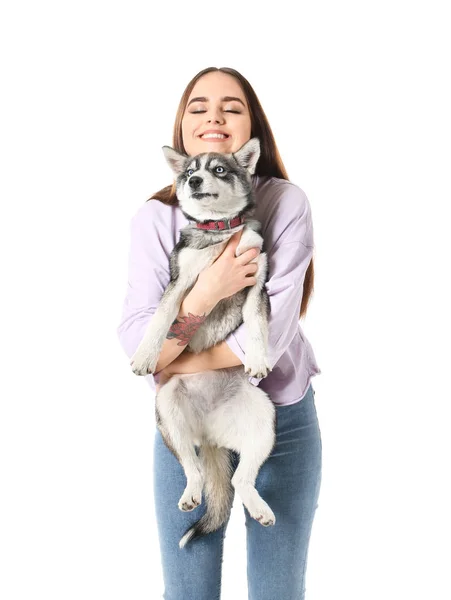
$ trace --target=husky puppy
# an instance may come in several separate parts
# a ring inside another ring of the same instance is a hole
[[[257,283],[219,301],[190,340],[185,350],[198,353],[221,342],[244,321],[247,330],[246,363],[242,366],[172,376],[156,395],[156,423],[165,443],[182,465],[187,479],[187,484],[178,504],[181,511],[190,511],[200,505],[204,488],[206,497],[206,513],[185,532],[179,543],[181,549],[191,540],[219,529],[230,515],[235,489],[251,516],[265,526],[274,525],[275,517],[271,509],[258,493],[254,486],[259,469],[271,453],[275,443],[276,415],[274,404],[265,392],[249,382],[248,375],[265,378],[271,369],[267,361],[268,321],[270,306],[265,286],[267,278],[267,254],[262,252],[252,260],[258,263]],[[251,178],[260,155],[260,141],[253,137],[235,153],[225,154],[210,152],[191,157],[180,153],[168,146],[163,146],[164,155],[176,178],[176,190],[180,208],[190,223],[180,230],[180,239],[170,255],[170,281],[140,344],[131,360],[132,370],[137,375],[154,373],[161,349],[170,328],[177,316],[183,299],[194,285],[200,272],[211,265],[222,252],[233,233],[243,229],[236,256],[253,247],[263,248],[261,225],[253,216],[255,204]],[[231,450],[240,454],[240,461],[232,478]]]

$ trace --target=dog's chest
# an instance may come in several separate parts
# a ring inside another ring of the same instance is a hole
[[[243,322],[242,310],[249,288],[248,286],[231,297],[223,299],[219,302],[207,316],[205,320],[191,339],[188,345],[188,349],[197,353],[209,348],[221,342]]]
[[[179,252],[176,258],[176,268],[175,273],[177,276],[187,280],[191,280],[197,277],[201,271],[210,266],[218,257],[222,252],[225,247],[227,242],[213,245],[201,249],[185,247]]]

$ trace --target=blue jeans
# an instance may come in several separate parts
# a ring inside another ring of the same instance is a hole
[[[322,445],[314,398],[314,391],[311,384],[304,397],[293,405],[277,406],[276,446],[259,471],[255,487],[274,512],[277,520],[274,526],[264,527],[250,516],[243,504],[246,519],[248,600],[303,600],[305,595],[305,578],[309,541],[320,489],[322,466]],[[224,538],[228,521],[219,530],[192,541],[182,550],[177,544],[188,527],[199,519],[205,512],[205,501],[193,511],[183,512],[176,506],[186,486],[186,477],[179,462],[166,446],[157,428],[154,446],[154,497],[165,590],[164,600],[219,600],[220,596]],[[239,461],[239,455],[234,453],[234,469]]]

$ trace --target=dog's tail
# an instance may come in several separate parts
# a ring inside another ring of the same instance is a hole
[[[202,444],[199,448],[199,458],[201,462],[204,476],[204,492],[206,507],[206,512],[198,521],[187,530],[179,542],[179,547],[183,548],[189,541],[215,531],[221,527],[228,519],[233,505],[234,491],[231,480],[233,474],[232,467],[232,451],[226,448]]]

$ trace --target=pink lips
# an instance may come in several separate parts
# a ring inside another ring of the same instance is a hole
[[[228,140],[230,136],[227,137],[223,139],[219,138],[208,138],[204,139],[203,137],[199,136],[199,139],[203,140],[201,141],[216,142],[223,142]]]
[[[230,138],[231,137],[229,134],[225,134],[225,132],[212,130],[207,130],[198,136],[200,140],[206,141],[221,142],[226,140]],[[205,138],[201,136],[203,136],[210,133],[214,133],[224,135],[225,137],[224,139],[220,138]]]

